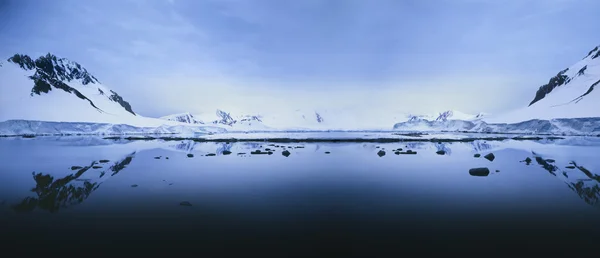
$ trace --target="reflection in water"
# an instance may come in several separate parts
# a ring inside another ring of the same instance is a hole
[[[476,140],[476,141],[471,142],[473,149],[474,150],[479,152],[487,150],[492,149],[493,146],[490,144],[484,141],[480,140]]]
[[[216,152],[219,156],[219,154],[223,153],[223,151],[228,151],[230,152],[233,145],[232,143],[221,143],[217,149],[216,148]]]
[[[452,150],[451,149],[447,144],[443,143],[439,143],[435,144],[437,151],[443,151],[446,153],[443,155],[450,155],[452,154]]]
[[[57,212],[59,209],[80,203],[87,199],[91,193],[95,191],[100,186],[101,182],[89,182],[92,180],[83,180],[82,186],[77,184],[81,182],[80,177],[99,162],[95,161],[88,166],[82,168],[75,173],[55,180],[54,177],[48,174],[37,173],[33,172],[33,178],[37,185],[31,191],[35,193],[38,197],[27,197],[20,203],[12,206],[13,210],[20,212],[30,212],[37,208],[48,211],[52,213]],[[133,152],[107,169],[112,172],[111,177],[115,175],[126,167],[133,159],[135,152]],[[97,179],[101,178],[105,174],[104,170]]]
[[[536,155],[535,159],[537,163],[551,174],[558,177],[568,185],[570,189],[577,193],[581,199],[585,201],[588,204],[600,208],[600,176],[593,173],[582,166],[577,165],[574,161],[570,163],[578,170],[565,171],[551,163],[555,162]],[[587,178],[578,178],[573,173],[582,173]],[[570,178],[569,174],[573,174]],[[563,172],[561,173],[555,173],[557,172]]]
[[[174,149],[183,151],[190,152],[194,150],[195,142],[190,140],[186,140],[188,141],[183,141],[177,144],[168,146],[173,148],[175,148]]]

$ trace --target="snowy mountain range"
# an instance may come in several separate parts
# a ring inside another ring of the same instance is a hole
[[[486,119],[486,122],[495,123],[515,123],[535,119],[548,120],[562,118],[579,118],[600,117],[600,90],[596,89],[600,83],[600,45],[593,49],[581,60],[570,67],[561,71],[538,89],[532,101],[526,106],[510,112]]]
[[[79,64],[64,58],[60,58],[49,53],[34,60],[27,55],[15,54],[0,68],[0,77],[2,81],[0,87],[0,121],[19,120],[59,122],[77,122],[123,124],[135,126],[156,127],[166,125],[175,126],[183,123],[141,116],[133,111],[132,105],[116,92],[101,84],[100,81]]]
[[[358,110],[329,109],[325,110],[306,110],[302,109],[288,110],[281,110],[249,115],[247,114],[232,114],[222,110],[218,109],[213,113],[209,112],[200,114],[182,113],[161,117],[161,119],[186,123],[208,125],[213,124],[230,126],[228,128],[235,130],[239,130],[242,128],[258,130],[346,130],[358,130],[362,129],[367,130],[391,130],[389,125],[399,121],[421,121],[419,120],[444,122],[448,120],[454,120],[475,121],[480,120],[486,116],[483,112],[476,115],[465,114],[459,111],[450,110],[430,115],[414,115],[405,113],[400,111],[383,114],[376,114],[372,112],[361,112]]]
[[[108,88],[78,63],[49,54],[33,59],[27,55],[15,54],[0,66],[0,128],[0,134],[24,132],[35,133],[37,129],[47,132],[68,132],[120,133],[150,132],[169,133],[185,132],[189,133],[216,132],[220,130],[237,131],[334,130],[380,130],[496,132],[600,134],[600,94],[596,88],[600,82],[600,49],[596,46],[581,60],[572,66],[560,72],[537,90],[531,102],[519,109],[504,114],[492,115],[481,113],[474,115],[454,110],[447,110],[427,115],[417,115],[404,112],[400,107],[396,109],[358,106],[354,107],[337,107],[326,109],[298,109],[291,107],[280,107],[255,113],[231,112],[217,108],[204,112],[175,114],[157,118],[145,117],[135,112],[133,106],[116,92]]]

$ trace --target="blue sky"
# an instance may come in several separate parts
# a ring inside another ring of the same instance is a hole
[[[600,8],[600,1],[588,0],[309,0],[296,1],[276,0],[87,0],[6,0],[0,3],[0,55],[5,58],[17,52],[37,56],[49,52],[78,62],[130,102],[139,114],[157,116],[186,111],[199,112],[218,107],[248,110],[261,107],[283,105],[304,108],[361,105],[395,107],[409,112],[428,113],[448,109],[456,109],[469,113],[485,112],[497,113],[524,106],[533,98],[536,89],[559,71],[582,59],[587,52],[600,43],[597,12]]]

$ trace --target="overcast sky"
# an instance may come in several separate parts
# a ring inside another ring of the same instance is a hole
[[[286,105],[302,108],[354,105],[392,105],[410,112],[427,113],[453,108],[468,113],[486,112],[495,114],[527,105],[534,96],[537,88],[558,72],[581,59],[595,46],[600,44],[600,1],[592,0],[273,0],[0,0],[0,55],[4,60],[16,52],[36,56],[49,52],[79,62],[107,86],[113,89],[131,103],[135,111],[147,116],[159,116],[180,112],[200,112],[216,108],[259,109],[267,105],[273,108]]]

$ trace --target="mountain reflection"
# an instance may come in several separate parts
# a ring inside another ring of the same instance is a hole
[[[542,158],[542,157],[536,155],[535,159],[538,164],[552,175],[561,178],[568,186],[572,190],[583,200],[590,205],[600,208],[600,176],[593,173],[584,167],[578,165],[574,162],[570,163],[573,169],[569,171],[562,170],[558,166],[554,165],[554,161]],[[586,178],[578,178],[575,176],[581,176],[582,173]],[[563,173],[556,173],[561,172]]]
[[[17,204],[12,206],[12,209],[18,212],[30,212],[38,208],[52,213],[57,212],[62,208],[64,208],[81,203],[85,200],[100,186],[101,182],[93,182],[93,179],[84,179],[82,182],[80,178],[94,166],[99,163],[95,161],[88,166],[79,169],[76,173],[65,176],[65,177],[56,179],[49,174],[37,173],[32,173],[36,186],[31,190],[37,197],[27,197]],[[113,172],[111,176],[115,175],[129,165],[135,155],[135,151],[111,166],[107,170]],[[97,181],[104,175],[106,171],[102,171],[96,179]]]

